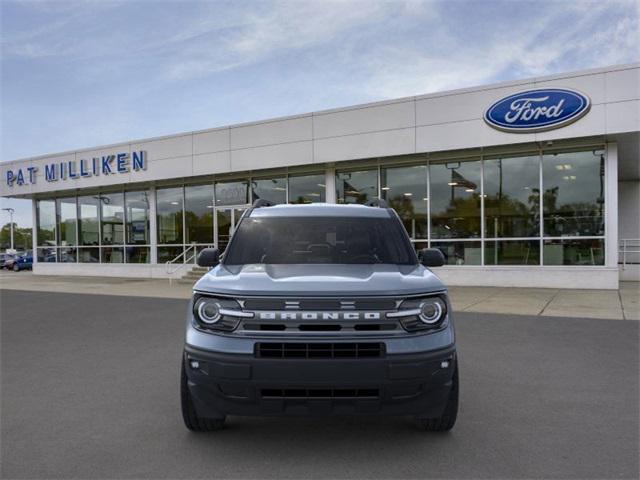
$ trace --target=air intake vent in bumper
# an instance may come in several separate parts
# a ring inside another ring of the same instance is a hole
[[[358,389],[340,388],[330,389],[306,388],[297,388],[293,389],[287,388],[284,389],[278,388],[261,389],[261,396],[264,398],[279,398],[302,399],[324,398],[335,399],[346,398],[344,399],[357,398],[379,398],[380,394],[378,389],[373,388],[365,389],[360,388]]]
[[[288,343],[256,343],[256,356],[263,358],[304,358],[308,359],[319,358],[333,358],[337,359],[346,358],[372,358],[384,356],[384,343],[378,343],[363,342],[355,343]]]

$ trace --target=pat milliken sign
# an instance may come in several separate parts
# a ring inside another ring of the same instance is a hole
[[[81,179],[89,177],[115,175],[146,170],[147,164],[147,156],[145,151],[135,151],[131,153],[116,153],[93,158],[50,163],[43,166],[43,171],[34,166],[7,170],[4,176],[6,183],[9,187],[33,184],[37,182],[38,177],[42,177],[48,182],[71,179]]]
[[[575,90],[569,89],[551,88],[553,89],[534,89],[521,92],[502,98],[489,107],[484,114],[484,120],[491,127],[499,130],[514,133],[528,133],[544,131],[563,127],[579,119],[588,113],[591,103],[588,96]]]

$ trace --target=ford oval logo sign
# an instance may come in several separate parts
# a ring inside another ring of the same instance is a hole
[[[496,102],[487,109],[484,115],[485,121],[492,127],[503,131],[528,133],[559,128],[577,120],[587,113],[590,107],[590,99],[585,95],[574,90],[564,89],[535,89],[518,93],[504,98]]]

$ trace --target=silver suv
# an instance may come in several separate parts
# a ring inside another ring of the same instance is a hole
[[[458,405],[458,373],[454,329],[446,287],[427,267],[441,266],[445,261],[440,250],[423,249],[418,257],[397,214],[380,199],[366,206],[322,204],[274,206],[260,199],[243,216],[224,255],[212,248],[201,251],[197,264],[213,268],[196,283],[188,315],[181,378],[182,415],[187,428],[196,432],[221,429],[227,415],[413,415],[421,428],[434,431],[451,430],[456,420]]]

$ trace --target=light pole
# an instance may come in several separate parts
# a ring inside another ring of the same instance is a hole
[[[14,248],[14,234],[13,219],[13,215],[15,211],[14,209],[9,207],[10,208],[3,208],[2,210],[8,211],[10,215],[10,248],[13,252]]]

